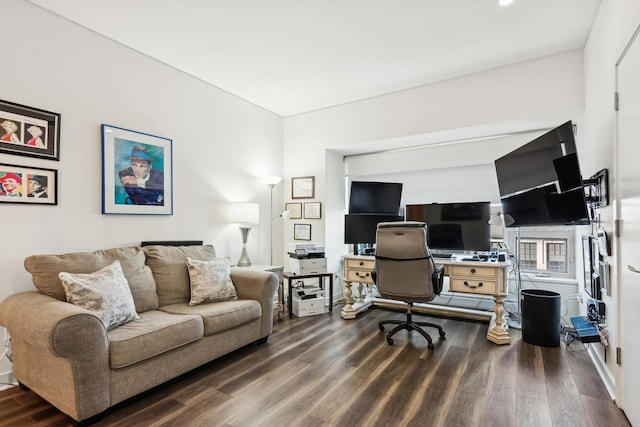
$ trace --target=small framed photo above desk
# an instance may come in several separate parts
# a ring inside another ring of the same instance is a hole
[[[310,241],[311,239],[311,225],[309,224],[294,224],[294,240],[305,240]]]
[[[301,219],[302,217],[302,203],[286,203],[285,206],[285,210],[290,212],[290,219]]]
[[[320,219],[321,217],[321,202],[306,202],[308,203],[304,203],[304,218],[307,219]]]
[[[313,175],[308,177],[295,177],[291,178],[292,199],[310,199],[314,198],[314,194],[315,178]]]

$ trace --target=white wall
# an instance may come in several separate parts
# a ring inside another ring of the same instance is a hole
[[[616,175],[613,142],[615,138],[615,115],[613,107],[613,94],[615,90],[615,64],[636,28],[640,23],[640,3],[634,0],[609,0],[602,3],[585,49],[585,121],[584,146],[589,153],[581,165],[590,173],[607,167],[610,172],[610,187],[611,205],[599,210],[603,228],[613,237],[613,221],[615,217],[615,183]],[[591,353],[601,365],[605,381],[614,395],[622,390],[615,390],[617,377],[620,373],[616,364],[615,349],[619,344],[617,318],[622,315],[618,310],[616,297],[618,278],[616,271],[615,237],[613,240],[614,255],[610,257],[605,257],[605,261],[611,264],[611,295],[602,295],[606,306],[607,322],[610,331],[609,346],[604,352],[597,349]],[[625,316],[634,316],[640,320],[638,313],[624,313]],[[636,399],[628,396],[625,401]]]
[[[0,260],[0,299],[15,292],[35,289],[23,265],[24,258],[31,254],[85,251],[139,244],[143,240],[200,239],[215,245],[219,255],[238,259],[242,239],[237,226],[221,222],[223,207],[228,201],[248,201],[261,203],[261,224],[250,233],[249,254],[254,263],[269,264],[269,190],[259,177],[283,174],[283,122],[282,118],[32,5],[21,0],[3,0],[3,16],[12,16],[3,25],[3,41],[9,60],[0,69],[3,100],[61,113],[60,162],[0,154],[0,162],[57,169],[59,174],[59,206],[20,205],[0,203],[0,217],[3,223],[2,242],[6,250]],[[103,123],[173,139],[174,173],[174,216],[101,215],[101,140],[100,127]],[[281,205],[283,185],[275,188],[275,204]],[[5,361],[0,361],[0,375],[9,368]]]

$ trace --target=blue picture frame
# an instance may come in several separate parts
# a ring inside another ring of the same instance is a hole
[[[102,124],[102,214],[164,215],[173,215],[172,139],[153,135],[106,124]]]

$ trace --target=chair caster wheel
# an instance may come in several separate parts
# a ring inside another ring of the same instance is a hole
[[[379,324],[378,326],[380,331],[384,331],[384,329],[385,329],[383,325]]]
[[[393,345],[393,339],[389,337],[388,336],[387,341],[389,345]]]
[[[428,343],[428,348],[429,350],[433,350],[435,346],[433,346],[435,345],[431,342]]]
[[[446,335],[444,331],[442,332],[440,332],[440,337],[441,339],[445,339],[445,335]]]

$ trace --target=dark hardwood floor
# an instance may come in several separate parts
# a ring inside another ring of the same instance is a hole
[[[95,426],[363,426],[539,426],[543,427],[578,426],[630,426],[623,414],[610,399],[581,342],[554,348],[538,347],[522,341],[520,330],[511,330],[513,344],[498,346],[486,341],[487,323],[436,318],[446,331],[446,340],[440,340],[434,329],[435,351],[428,350],[426,340],[415,332],[402,331],[394,336],[394,346],[389,346],[376,324],[381,319],[402,318],[404,314],[376,308],[362,314],[356,320],[344,321],[337,306],[332,314],[279,320],[267,344],[248,346],[108,411]],[[33,393],[14,388],[0,392],[0,426],[68,426],[69,419]]]

